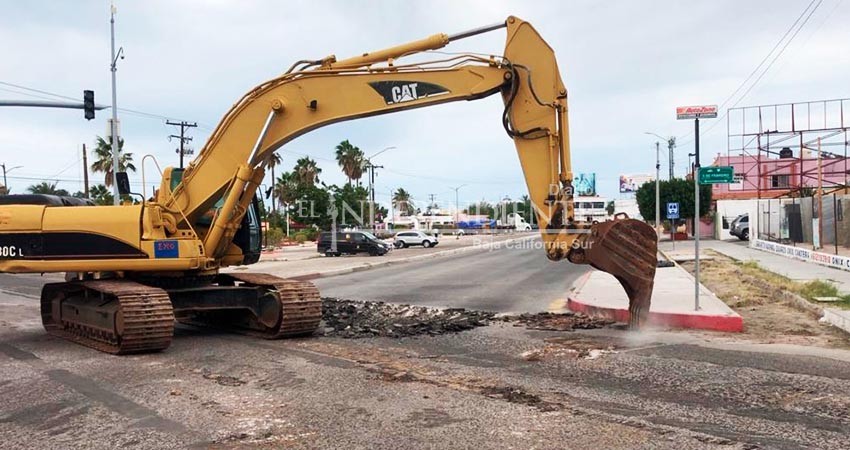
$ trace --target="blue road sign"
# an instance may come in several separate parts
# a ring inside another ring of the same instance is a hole
[[[679,219],[679,203],[677,202],[668,202],[667,205],[667,218],[670,219]]]

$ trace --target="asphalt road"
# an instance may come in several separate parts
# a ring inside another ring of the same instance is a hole
[[[570,332],[535,331],[503,322],[461,333],[400,339],[382,338],[349,339],[321,337],[271,341],[178,326],[172,346],[160,353],[114,357],[47,335],[41,327],[36,290],[53,277],[0,275],[0,448],[160,449],[165,448],[310,448],[381,449],[410,448],[669,449],[850,449],[850,340],[834,348],[804,347],[752,341],[735,334],[680,332],[632,332],[616,328]],[[457,290],[470,279],[494,283],[484,300],[466,299],[454,306],[467,306],[498,297],[501,290],[515,299],[502,305],[514,305],[522,290],[511,286],[554,275],[528,272],[520,265],[504,264],[511,257],[529,264],[544,263],[534,251],[505,251],[439,260],[457,272],[433,270],[422,280],[460,279]],[[477,269],[479,260],[504,263],[495,274],[482,275]],[[411,262],[393,269],[428,271]],[[544,304],[555,291],[540,290],[536,293]],[[566,264],[537,267],[569,268]],[[376,269],[358,276],[383,273]]]
[[[373,300],[438,307],[457,307],[498,312],[539,312],[548,310],[553,302],[563,303],[571,286],[578,278],[589,270],[588,266],[575,265],[565,261],[553,262],[546,258],[539,239],[508,243],[488,251],[474,252],[379,268],[350,274],[315,280],[323,296],[360,300]]]

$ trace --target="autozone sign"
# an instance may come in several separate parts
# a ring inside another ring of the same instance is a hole
[[[717,105],[705,105],[701,106],[689,106],[677,107],[676,111],[678,120],[686,119],[705,118],[716,118],[718,109]]]

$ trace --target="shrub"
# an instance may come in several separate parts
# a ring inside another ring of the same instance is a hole
[[[265,242],[267,242],[268,246],[273,247],[280,245],[284,237],[283,231],[280,228],[272,227],[266,230]]]
[[[308,239],[307,233],[305,232],[297,232],[294,237],[295,241],[301,244],[305,243]]]

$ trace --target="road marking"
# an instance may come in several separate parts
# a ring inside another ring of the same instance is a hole
[[[558,298],[549,303],[548,308],[547,306],[547,311],[551,313],[563,313],[568,311],[567,306],[567,299],[563,298]]]

